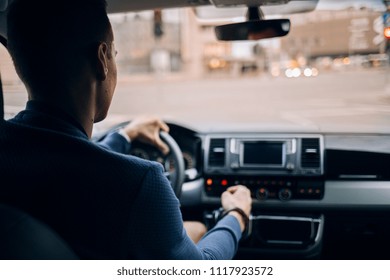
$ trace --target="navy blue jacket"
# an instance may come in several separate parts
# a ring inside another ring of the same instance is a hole
[[[63,237],[81,258],[87,259],[231,259],[235,254],[241,234],[238,222],[234,216],[227,216],[196,245],[188,237],[183,227],[179,203],[166,177],[160,164],[121,154],[129,150],[129,143],[118,133],[109,134],[99,145],[90,141],[82,127],[68,115],[36,101],[29,101],[25,109],[14,118],[3,123],[0,127],[0,170],[1,182],[12,182],[0,185],[0,202],[16,206],[26,211],[49,225]]]

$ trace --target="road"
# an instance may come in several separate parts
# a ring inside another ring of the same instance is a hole
[[[196,129],[222,130],[226,127],[242,130],[293,131],[359,132],[390,133],[390,71],[372,69],[325,73],[321,73],[317,78],[273,78],[269,76],[259,76],[232,78],[222,78],[210,77],[192,80],[180,78],[166,78],[161,76],[125,79],[120,77],[117,88],[107,120],[97,125],[97,129],[102,129],[114,123],[133,118],[138,115],[149,114],[159,115],[168,121],[172,121],[185,124]],[[6,95],[6,102],[8,110],[12,110],[25,103],[25,93],[13,92]]]

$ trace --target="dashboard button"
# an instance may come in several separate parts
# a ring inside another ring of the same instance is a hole
[[[292,193],[290,189],[284,188],[280,190],[278,194],[280,200],[285,201],[290,200],[292,196]]]
[[[259,200],[266,200],[268,198],[269,194],[268,190],[265,188],[261,188],[257,191],[256,196]]]

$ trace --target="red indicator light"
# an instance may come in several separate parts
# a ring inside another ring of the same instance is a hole
[[[224,179],[221,181],[222,186],[227,186],[228,185],[228,181]]]
[[[386,27],[384,30],[384,34],[385,38],[390,39],[390,27]]]
[[[206,184],[209,186],[211,186],[213,182],[212,179],[207,179]]]

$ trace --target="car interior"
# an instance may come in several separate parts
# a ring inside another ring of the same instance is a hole
[[[160,115],[169,125],[170,133],[160,135],[170,148],[170,154],[165,156],[154,147],[141,143],[133,142],[130,154],[162,164],[180,202],[184,220],[202,221],[209,229],[216,223],[216,211],[221,205],[220,195],[231,185],[244,185],[251,189],[252,209],[248,233],[242,238],[235,259],[388,259],[390,227],[390,148],[390,83],[388,38],[385,33],[387,25],[387,1],[344,0],[177,0],[161,1],[107,0],[119,53],[130,53],[128,57],[118,58],[118,69],[127,75],[119,76],[116,96],[106,120],[95,125],[92,141],[97,141],[112,131],[124,126],[139,114],[150,113]],[[15,208],[0,204],[0,259],[74,259],[78,258],[61,238],[46,225]],[[0,70],[1,115],[7,120],[23,108],[27,96],[22,84],[14,81],[6,62],[1,55]],[[6,53],[7,38],[6,23],[7,7],[13,0],[0,0],[0,40]],[[41,239],[53,241],[44,246],[39,246]],[[156,47],[145,54],[145,46]],[[195,78],[186,74],[198,71]],[[165,18],[157,17],[162,11]],[[294,50],[295,57],[287,50]],[[174,33],[180,26],[180,33]]]

